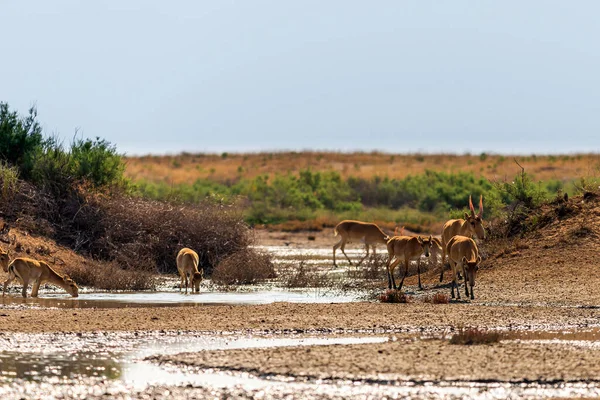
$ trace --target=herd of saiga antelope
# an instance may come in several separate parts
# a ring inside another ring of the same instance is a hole
[[[440,282],[443,278],[444,264],[447,255],[453,274],[453,281],[451,287],[451,294],[454,299],[454,287],[460,300],[460,293],[457,280],[459,266],[465,278],[465,295],[469,296],[468,283],[471,288],[470,297],[474,299],[473,289],[479,262],[481,261],[477,245],[471,237],[475,234],[476,238],[485,239],[482,216],[483,212],[482,196],[479,203],[479,213],[475,214],[471,196],[469,200],[470,214],[465,213],[465,219],[450,220],[445,223],[440,240],[431,236],[424,238],[420,236],[388,236],[376,224],[349,220],[342,221],[334,228],[335,235],[341,235],[340,241],[333,246],[333,264],[336,265],[335,258],[336,251],[339,247],[351,265],[352,263],[344,250],[347,243],[354,240],[364,240],[366,248],[366,255],[363,260],[368,257],[370,244],[375,254],[375,243],[386,243],[389,256],[387,263],[388,288],[401,290],[411,260],[417,260],[418,280],[419,288],[422,289],[420,274],[420,258],[423,254],[427,257],[432,253],[436,259],[438,251],[442,249],[442,266]],[[27,258],[15,258],[11,263],[8,251],[0,250],[0,264],[5,272],[9,275],[3,286],[3,297],[10,282],[18,278],[23,284],[22,296],[26,298],[29,282],[33,283],[31,297],[37,297],[40,284],[47,282],[62,288],[74,297],[78,297],[79,288],[68,275],[62,275],[53,270],[47,263]],[[185,294],[190,285],[192,292],[199,292],[199,287],[203,277],[203,269],[198,270],[199,258],[196,252],[188,248],[182,248],[175,259],[180,277],[180,291],[185,283]],[[397,287],[393,274],[395,268],[403,260],[405,264],[405,271],[399,286]]]
[[[413,260],[417,260],[418,282],[419,288],[422,289],[420,274],[420,259],[421,255],[437,257],[437,253],[441,248],[442,254],[442,267],[440,277],[440,283],[443,279],[446,254],[453,273],[453,279],[451,287],[451,297],[455,297],[454,290],[456,286],[457,296],[460,300],[460,293],[457,280],[459,267],[465,279],[465,295],[469,296],[469,286],[471,287],[470,298],[474,299],[473,289],[479,264],[481,260],[476,242],[472,238],[473,234],[480,239],[485,239],[485,231],[483,227],[483,206],[482,197],[480,197],[479,208],[479,213],[475,214],[471,196],[469,200],[470,214],[465,212],[465,219],[455,219],[447,221],[443,227],[441,240],[431,237],[395,236],[391,237],[384,233],[376,224],[349,220],[342,221],[335,228],[334,233],[341,236],[340,241],[333,246],[333,264],[336,265],[335,256],[336,251],[339,247],[350,264],[353,264],[344,251],[346,243],[355,240],[363,240],[366,247],[366,255],[361,261],[369,256],[369,245],[371,245],[375,254],[375,244],[380,243],[386,244],[389,256],[386,264],[389,289],[401,290],[405,278],[408,272],[409,263]],[[405,271],[398,287],[396,284],[393,273],[395,268],[403,260],[405,265]]]

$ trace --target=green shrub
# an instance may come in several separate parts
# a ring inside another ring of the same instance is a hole
[[[29,178],[37,157],[42,150],[43,140],[41,127],[37,120],[37,111],[35,107],[30,107],[28,116],[24,117],[20,117],[16,111],[11,112],[7,103],[0,102],[0,159],[8,163],[9,165],[17,167],[22,177],[26,179]]]
[[[95,187],[100,187],[118,184],[122,183],[125,166],[122,160],[121,155],[117,153],[116,147],[106,140],[96,137],[96,140],[86,139],[77,139],[72,142],[70,147],[71,169],[76,179],[80,179],[90,183]]]
[[[39,185],[48,188],[57,194],[62,194],[71,189],[76,182],[84,182],[92,187],[97,188],[119,185],[124,183],[123,175],[125,166],[115,147],[108,142],[98,138],[94,140],[88,139],[76,139],[71,143],[69,151],[65,150],[61,142],[55,136],[46,139],[36,159],[36,163],[32,171],[32,177],[34,182]]]

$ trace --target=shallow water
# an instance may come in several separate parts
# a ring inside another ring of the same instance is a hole
[[[357,295],[335,295],[325,291],[318,291],[313,289],[304,291],[274,290],[257,291],[244,293],[234,292],[205,292],[190,294],[175,292],[119,292],[81,293],[78,298],[73,298],[66,294],[59,293],[55,294],[41,293],[39,298],[30,298],[24,299],[15,293],[0,298],[0,305],[11,306],[17,305],[35,307],[80,308],[102,308],[191,306],[257,304],[267,304],[275,302],[310,303],[340,303],[356,301]]]
[[[600,397],[600,389],[597,384],[575,383],[543,384],[425,381],[421,382],[401,381],[386,381],[384,376],[380,382],[338,380],[330,381],[306,381],[285,377],[258,377],[247,373],[198,369],[155,364],[142,360],[150,356],[209,350],[289,346],[367,343],[380,343],[397,338],[377,335],[363,336],[261,336],[229,334],[160,333],[156,332],[140,333],[131,332],[101,333],[92,332],[83,334],[0,334],[0,398],[53,398],[62,396],[86,398],[108,394],[128,397],[135,393],[151,391],[153,398],[169,398],[174,396],[229,397],[232,392],[264,398],[279,398],[289,396],[297,398],[374,398],[389,397],[440,398],[473,398],[484,399],[558,397]],[[508,340],[551,340],[568,343],[575,341],[599,343],[600,328],[547,332],[518,332],[511,336],[507,336]],[[567,340],[556,339],[560,336]]]

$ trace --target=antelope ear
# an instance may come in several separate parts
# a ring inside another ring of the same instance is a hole
[[[470,216],[469,214],[465,212],[464,214],[465,218],[465,220],[468,220]]]
[[[432,242],[433,240],[433,238],[431,234],[429,237],[429,242]]]
[[[204,277],[204,269],[202,268],[201,267],[200,272],[201,276]]]
[[[467,264],[467,260],[465,256],[463,256],[462,261],[463,264]]]
[[[422,240],[421,236],[417,236],[417,239],[419,244],[423,244],[423,238]]]

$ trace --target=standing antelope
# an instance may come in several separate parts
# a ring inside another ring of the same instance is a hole
[[[333,265],[337,266],[335,257],[337,248],[341,248],[342,252],[352,266],[351,261],[344,251],[346,243],[355,240],[364,240],[366,251],[366,256],[359,262],[359,266],[369,254],[369,245],[371,245],[373,250],[373,254],[376,255],[375,244],[378,243],[386,244],[390,237],[382,231],[376,224],[350,220],[343,220],[334,229],[334,236],[340,235],[341,238],[339,242],[333,246]]]
[[[1,265],[4,272],[7,273],[8,273],[9,259],[9,255],[8,251],[4,251],[4,250],[0,248],[0,265]]]
[[[475,214],[474,206],[470,195],[469,200],[470,215],[465,212],[465,219],[460,219],[450,220],[445,223],[442,233],[442,267],[440,275],[440,283],[443,279],[444,267],[445,267],[447,251],[446,251],[448,243],[453,236],[458,235],[470,237],[474,235],[479,239],[485,239],[485,231],[483,227],[483,208],[482,195],[480,198],[478,214]]]
[[[62,288],[73,297],[78,297],[78,287],[74,281],[67,275],[61,275],[52,269],[47,263],[27,258],[16,258],[9,264],[8,268],[9,278],[4,282],[3,291],[3,297],[4,297],[8,284],[18,277],[23,282],[22,297],[27,298],[27,289],[30,281],[33,281],[31,297],[38,297],[38,292],[40,284],[46,282],[53,284]]]
[[[199,258],[198,255],[195,251],[188,248],[184,248],[179,251],[176,259],[177,267],[181,279],[180,284],[180,292],[185,279],[185,292],[187,295],[188,287],[188,276],[189,278],[189,285],[191,288],[193,294],[195,290],[198,294],[200,291],[200,284],[203,278],[204,272],[203,268],[198,271]]]
[[[479,254],[478,248],[474,240],[466,236],[456,235],[450,239],[447,245],[446,253],[448,254],[449,260],[453,273],[453,281],[451,285],[451,295],[454,299],[454,288],[456,286],[457,296],[460,300],[460,292],[457,280],[457,275],[459,264],[465,279],[465,295],[469,296],[468,286],[471,287],[470,299],[474,299],[473,288],[475,285],[476,274],[478,270],[478,265],[481,261],[481,257]]]
[[[408,267],[411,260],[417,260],[418,280],[419,288],[422,289],[420,277],[420,256],[424,253],[428,258],[433,241],[432,235],[428,238],[405,236],[394,236],[387,243],[387,248],[389,256],[387,263],[388,279],[388,288],[401,290],[405,278],[408,272]],[[397,289],[393,273],[395,268],[402,260],[405,264],[405,271],[399,286]],[[392,263],[394,257],[397,259]]]

